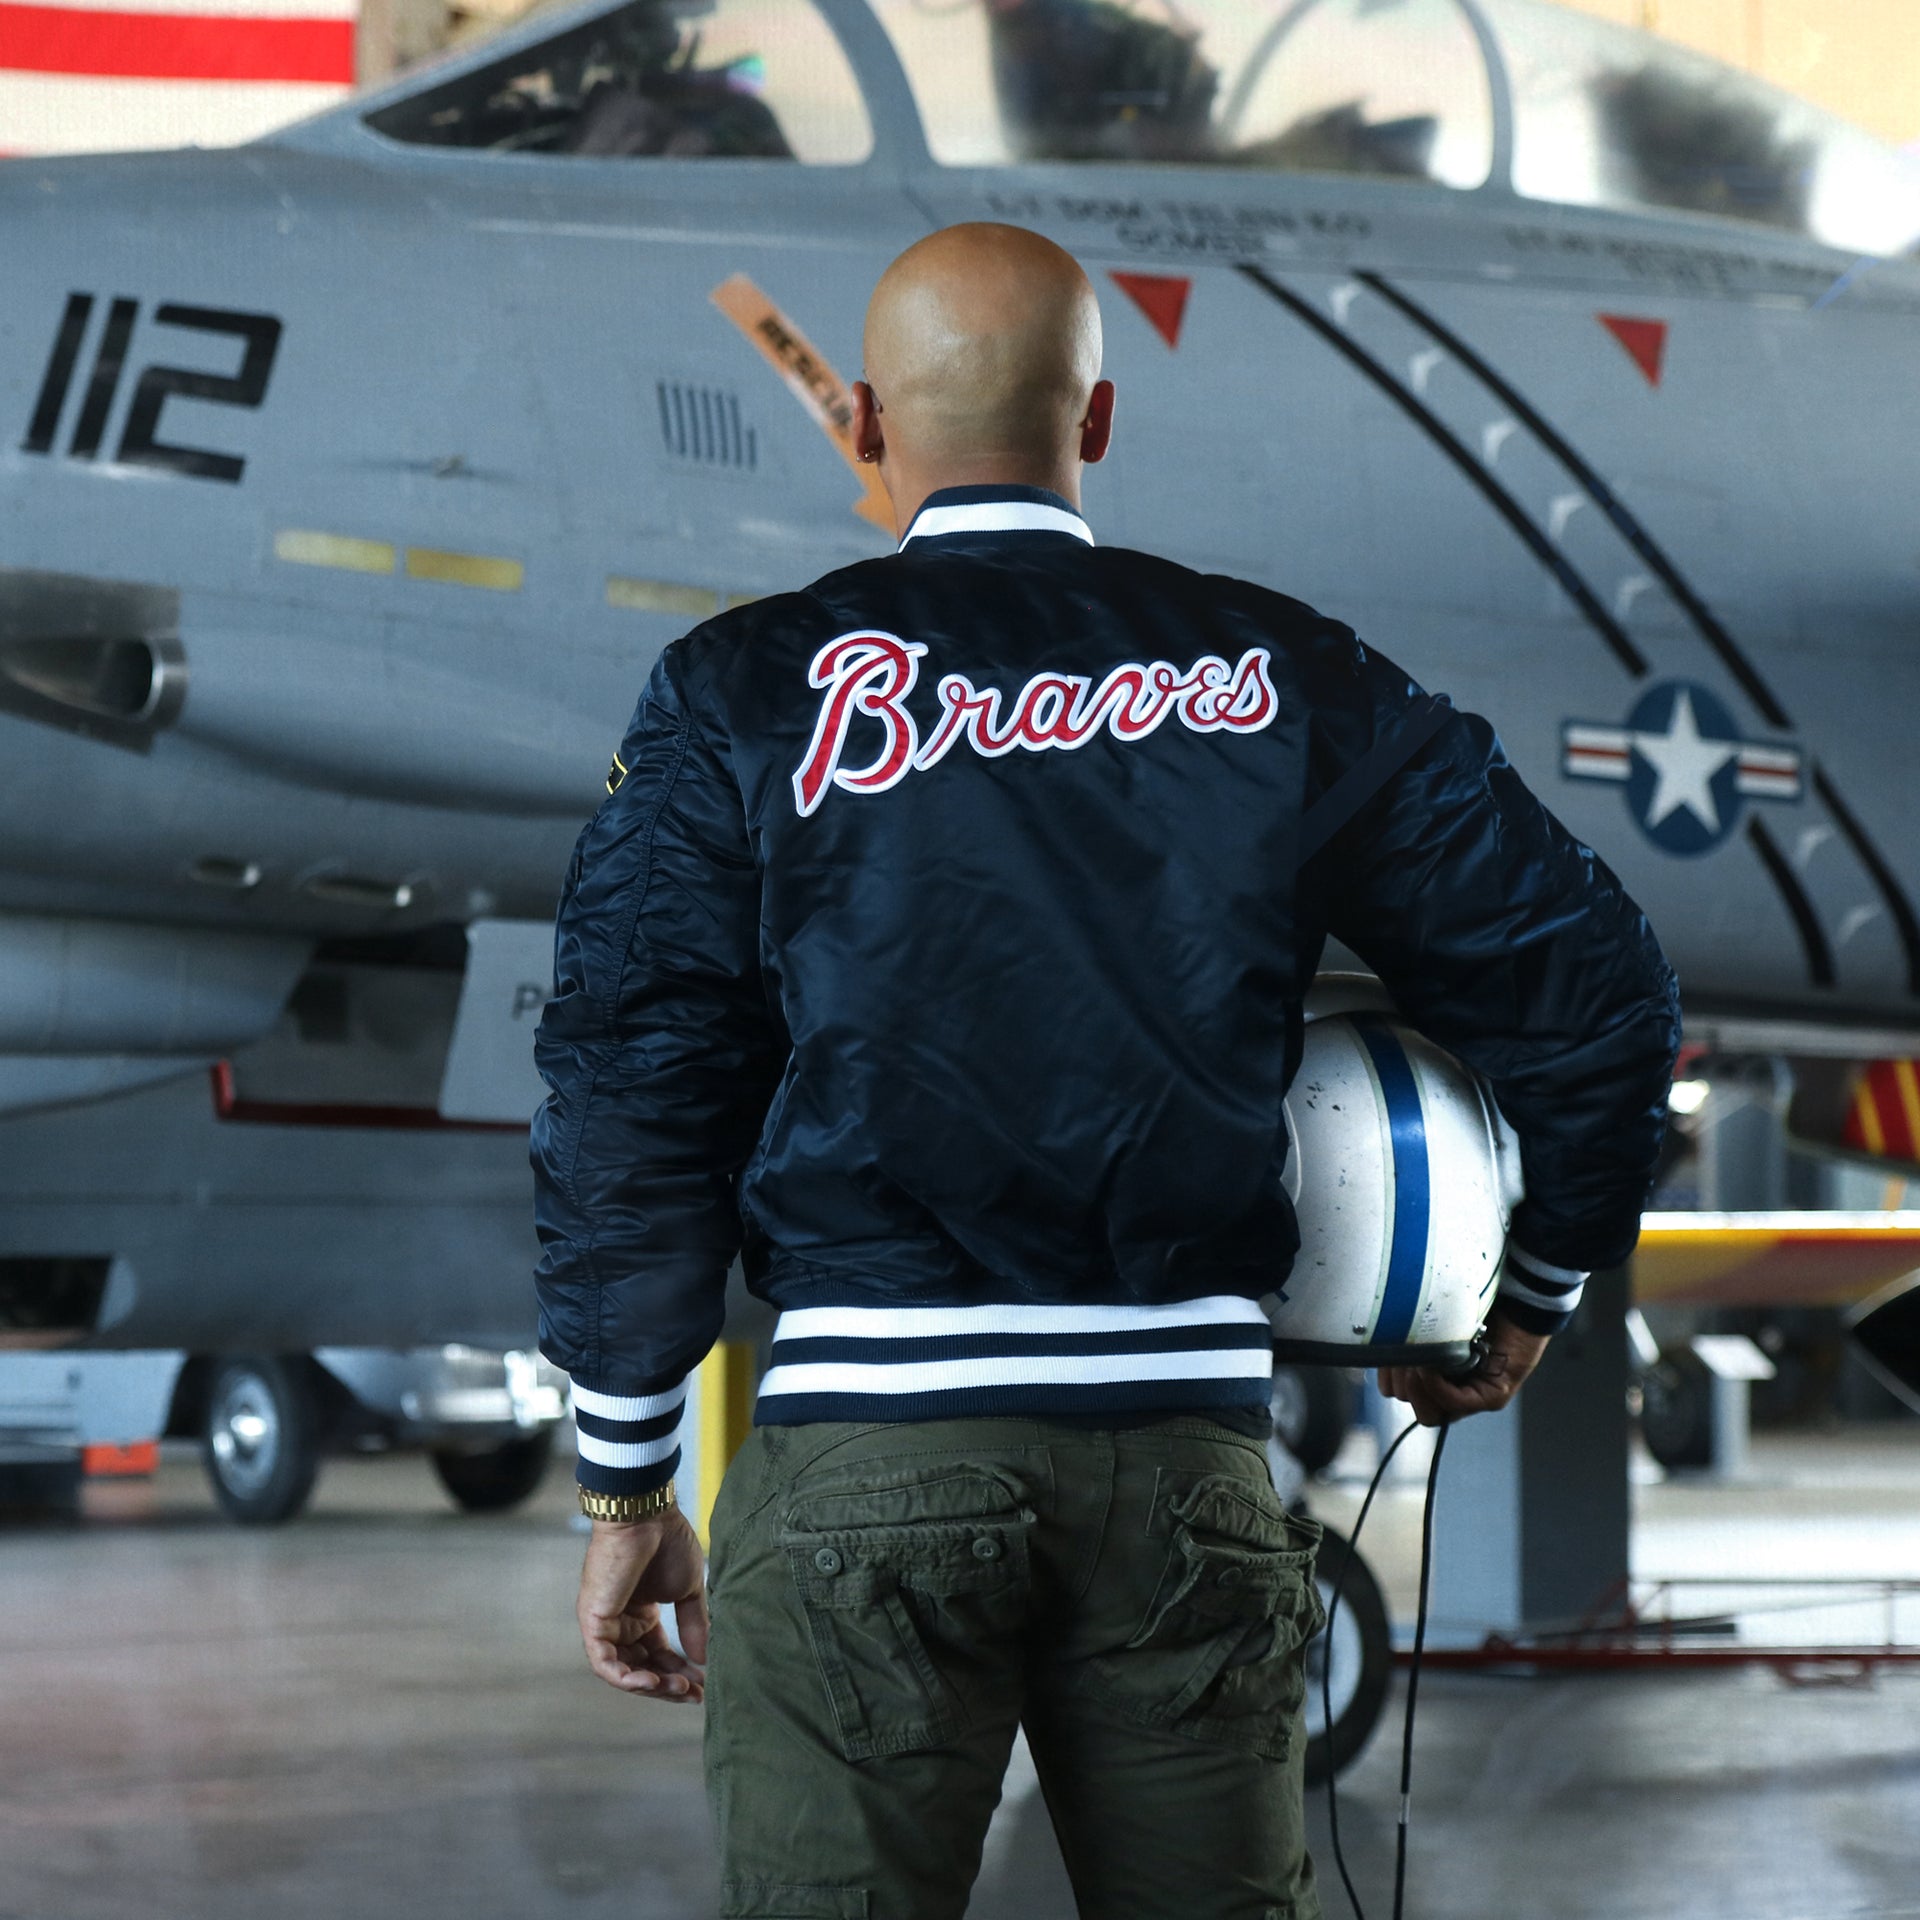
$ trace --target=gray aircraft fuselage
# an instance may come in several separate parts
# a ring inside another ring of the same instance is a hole
[[[1120,428],[1085,497],[1096,535],[1281,588],[1348,622],[1425,684],[1489,715],[1526,779],[1641,900],[1680,972],[1693,1034],[1855,1030],[1862,1051],[1920,1034],[1920,853],[1909,825],[1920,675],[1920,265],[1890,260],[1839,285],[1854,262],[1807,239],[1701,216],[1607,214],[1431,185],[1200,167],[1088,165],[947,170],[929,160],[900,68],[859,0],[833,0],[875,127],[863,166],[519,155],[403,147],[368,130],[353,107],[246,150],[0,163],[0,972],[9,916],[133,922],[310,943],[551,914],[568,851],[655,656],[701,612],[891,549],[830,437],[712,295],[741,274],[847,379],[857,374],[862,310],[881,268],[930,228],[979,217],[1030,225],[1072,249],[1100,286]],[[128,631],[155,641],[156,691],[76,695],[47,644]],[[1190,282],[1173,345],[1112,273]],[[1664,327],[1656,381],[1622,341]]]

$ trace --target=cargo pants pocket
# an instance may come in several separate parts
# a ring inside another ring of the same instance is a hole
[[[808,1488],[792,1504],[779,1539],[802,1609],[841,1751],[853,1761],[939,1747],[964,1730],[986,1697],[1017,1682],[1030,1578],[1028,1532],[1034,1518],[1014,1487],[989,1473],[946,1468],[937,1471]]]
[[[1164,1563],[1145,1615],[1124,1648],[1092,1662],[1098,1691],[1137,1722],[1200,1741],[1216,1742],[1276,1760],[1288,1759],[1304,1702],[1304,1649],[1325,1622],[1312,1570],[1321,1531],[1316,1523],[1287,1514],[1271,1491],[1231,1475],[1162,1471],[1149,1538],[1166,1540]]]

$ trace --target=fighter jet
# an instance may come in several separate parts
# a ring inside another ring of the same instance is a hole
[[[15,1324],[134,1344],[373,1342],[524,1326],[526,1038],[546,987],[545,930],[575,836],[655,655],[700,617],[892,546],[884,500],[850,456],[848,398],[866,295],[889,258],[932,227],[980,217],[1030,225],[1073,249],[1102,287],[1121,438],[1087,495],[1096,535],[1251,577],[1315,603],[1498,727],[1514,763],[1645,904],[1682,975],[1690,1042],[1716,1050],[1885,1062],[1871,1135],[1843,1089],[1811,1105],[1834,1146],[1920,1163],[1895,1068],[1920,1049],[1920,860],[1907,822],[1919,696],[1920,180],[1911,162],[1780,92],[1636,34],[1511,0],[585,0],[242,149],[0,163],[0,1106],[0,1293]]]

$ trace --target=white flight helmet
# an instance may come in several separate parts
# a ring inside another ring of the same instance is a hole
[[[1318,981],[1307,1002],[1303,1060],[1283,1107],[1290,1143],[1286,1185],[1299,1221],[1301,1249],[1270,1313],[1277,1360],[1356,1365],[1464,1366],[1493,1299],[1511,1214],[1522,1193],[1518,1142],[1478,1077],[1397,1019],[1380,983],[1364,976],[1328,975]]]

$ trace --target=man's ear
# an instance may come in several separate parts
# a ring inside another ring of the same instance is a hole
[[[1079,459],[1086,464],[1095,464],[1104,458],[1111,443],[1115,402],[1115,389],[1112,381],[1103,379],[1096,383],[1091,395],[1087,413],[1080,428]]]
[[[853,446],[857,457],[864,461],[877,461],[884,450],[884,435],[880,424],[881,406],[871,387],[864,381],[855,381],[851,390],[853,412],[852,429]]]

